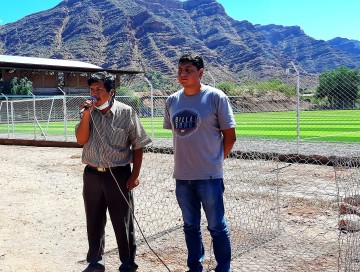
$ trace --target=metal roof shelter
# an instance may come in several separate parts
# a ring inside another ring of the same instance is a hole
[[[3,83],[3,86],[6,86],[6,82],[10,82],[15,77],[19,78],[26,77],[33,83],[33,89],[35,93],[47,94],[53,94],[59,91],[58,88],[60,78],[63,78],[64,85],[62,87],[66,93],[76,93],[84,91],[87,87],[87,81],[88,73],[91,73],[101,71],[107,71],[115,75],[119,83],[121,75],[133,75],[143,73],[142,71],[138,71],[115,69],[108,69],[89,63],[80,61],[59,59],[55,59],[31,57],[4,55],[0,55],[0,79]]]
[[[144,73],[141,71],[122,70],[116,69],[106,69],[99,66],[95,65],[85,62],[72,60],[56,59],[43,58],[31,57],[18,56],[4,55],[0,55],[0,68],[10,69],[11,68],[17,68],[37,70],[62,71],[85,72],[107,71],[116,74],[135,74]]]

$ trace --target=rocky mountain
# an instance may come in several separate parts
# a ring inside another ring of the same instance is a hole
[[[359,68],[360,63],[357,59],[342,48],[334,46],[330,43],[322,40],[317,40],[305,34],[299,26],[288,27],[273,25],[268,25],[264,26],[256,25],[255,27],[257,28],[270,44],[271,51],[277,56],[279,60],[284,60],[283,65],[286,65],[287,62],[294,61],[304,69],[307,73],[318,73],[326,69],[334,69],[343,65],[352,68]]]
[[[298,26],[290,27],[271,25],[254,25],[247,21],[237,21],[228,16],[222,6],[215,0],[188,0],[183,2],[179,0],[64,0],[52,9],[29,15],[16,22],[0,26],[0,54],[66,59],[74,59],[88,62],[108,68],[135,70],[156,71],[174,77],[177,65],[177,60],[181,54],[192,51],[200,54],[205,58],[206,67],[217,80],[237,80],[248,74],[255,74],[261,77],[284,75],[285,69],[289,68],[291,60],[309,73],[318,73],[326,69],[334,69],[342,65],[352,68],[360,68],[360,61],[358,51],[360,42],[335,39],[327,42],[309,37]],[[350,44],[356,44],[353,49]]]
[[[326,42],[333,47],[337,48],[339,50],[344,52],[350,56],[354,59],[358,61],[360,61],[360,41],[346,39],[338,37],[328,41]]]

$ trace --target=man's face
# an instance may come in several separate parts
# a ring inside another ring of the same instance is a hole
[[[181,85],[185,88],[188,87],[196,86],[201,83],[200,82],[203,73],[203,69],[202,67],[199,71],[191,62],[185,62],[178,65],[178,80]]]
[[[104,83],[103,81],[99,81],[99,82],[92,83],[90,86],[90,95],[91,97],[95,97],[97,100],[95,103],[96,106],[100,106],[109,100],[111,94],[107,91],[104,85]]]

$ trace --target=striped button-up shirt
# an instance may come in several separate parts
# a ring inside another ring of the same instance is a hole
[[[83,147],[82,162],[96,167],[102,167],[106,168],[126,165],[132,162],[132,151],[143,147],[151,142],[150,138],[147,135],[135,111],[129,106],[115,100],[109,111],[104,116],[99,110],[95,109],[91,112],[90,135],[88,142]],[[75,128],[78,129],[79,123]]]

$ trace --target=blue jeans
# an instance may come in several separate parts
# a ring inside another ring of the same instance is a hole
[[[203,272],[202,262],[204,258],[204,249],[201,231],[201,206],[202,204],[208,223],[208,229],[212,238],[215,258],[217,262],[216,272],[230,272],[231,250],[230,237],[225,217],[223,198],[224,186],[223,179],[211,179],[207,180],[176,180],[176,194],[177,200],[181,209],[184,223],[184,227],[185,239],[188,251],[188,255],[187,264],[191,272]]]

